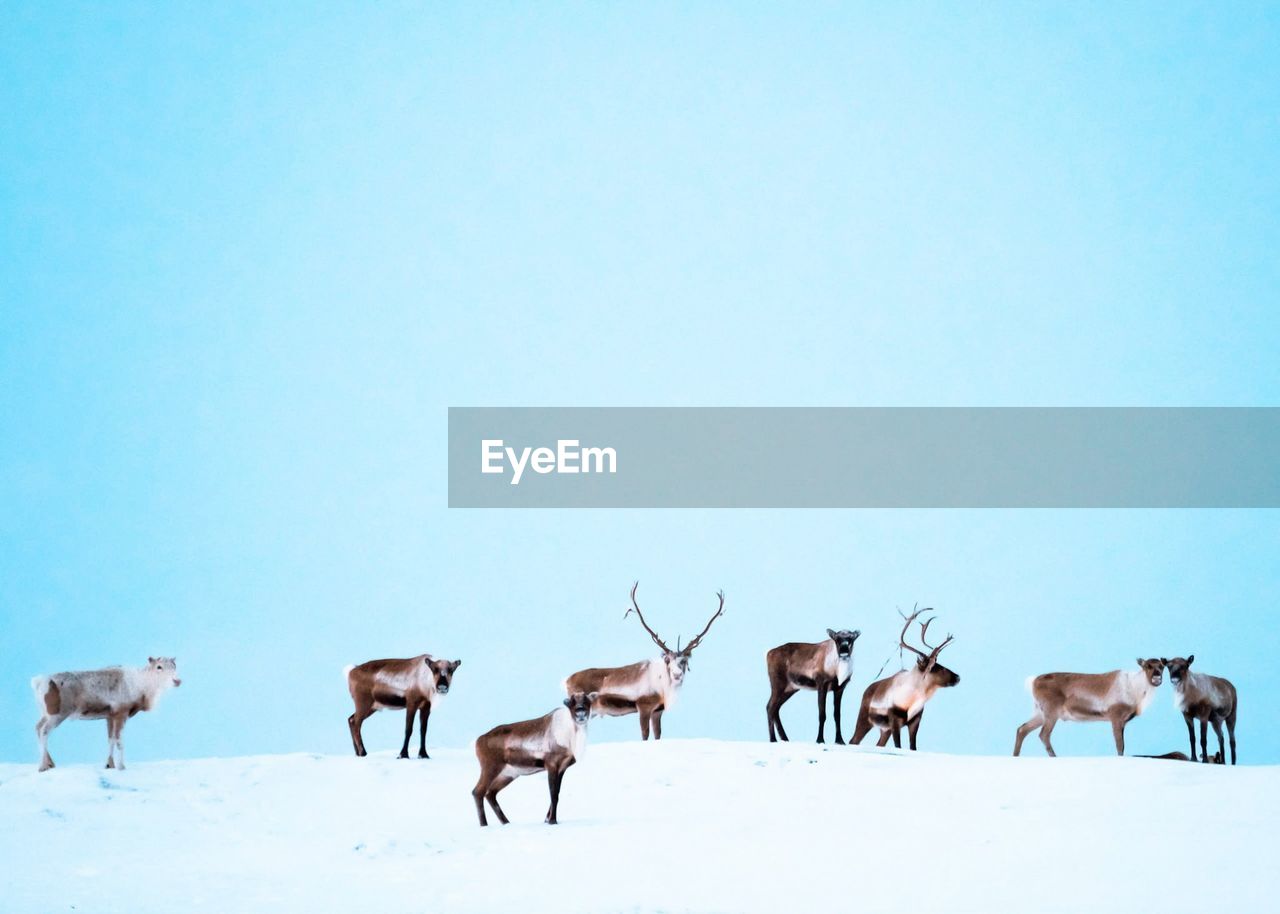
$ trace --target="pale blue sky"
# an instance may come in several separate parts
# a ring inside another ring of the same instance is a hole
[[[650,642],[622,612],[635,577],[647,612],[663,633],[696,632],[724,587],[728,612],[695,655],[683,705],[666,717],[669,736],[765,737],[765,649],[843,626],[863,629],[848,712],[894,642],[894,605],[934,604],[957,639],[948,656],[965,681],[931,705],[920,738],[925,749],[1005,753],[1029,708],[1023,678],[1050,669],[1111,670],[1144,655],[1186,653],[1239,685],[1241,761],[1280,761],[1274,668],[1280,516],[1269,511],[702,512],[449,512],[445,507],[446,407],[466,405],[1276,405],[1280,388],[1280,16],[1275,5],[1067,4],[902,7],[630,6],[242,5],[6,4],[0,34],[0,308],[0,618],[0,758],[35,761],[32,674],[177,654],[185,686],[125,732],[131,759],[291,751],[348,752],[344,663],[426,650],[465,660],[431,742],[460,746],[491,725],[544,712],[573,668],[647,657]],[[1183,749],[1185,733],[1167,690],[1129,732],[1131,751]],[[68,723],[51,740],[59,762],[102,761],[105,726]],[[1054,735],[1062,753],[1110,752],[1107,727],[1074,725]],[[784,712],[793,737],[813,737],[813,697],[797,697]],[[386,713],[367,727],[369,747],[392,748],[402,722]],[[636,718],[601,722],[595,738],[635,738]]]

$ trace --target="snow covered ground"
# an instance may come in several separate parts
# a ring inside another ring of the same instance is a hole
[[[0,765],[0,912],[240,912],[275,911],[546,912],[1013,911],[1270,911],[1280,888],[1273,844],[1280,815],[1280,767],[1220,767],[1141,759],[1001,758],[914,754],[831,746],[668,740],[596,745],[566,775],[558,827],[542,825],[547,803],[545,776],[523,777],[501,795],[512,826],[478,828],[470,792],[478,769],[470,750],[435,750],[430,761],[302,755],[134,763],[124,773],[71,763],[39,776],[32,765]]]

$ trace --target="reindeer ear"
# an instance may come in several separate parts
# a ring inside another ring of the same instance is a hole
[[[1160,658],[1160,662],[1165,666],[1169,666],[1169,660],[1165,658]]]
[[[452,667],[455,671],[461,664],[463,660],[459,659],[452,662]]]
[[[1194,653],[1187,658],[1187,663],[1189,667],[1193,662],[1194,660]]]
[[[566,697],[563,702],[564,706],[569,707],[571,706],[571,698],[567,697]]]
[[[829,628],[826,630],[830,639],[835,640],[836,638],[836,632]]]
[[[152,664],[156,662],[156,658],[154,657],[149,657],[148,660],[148,664]]]
[[[1144,663],[1144,662],[1143,658],[1139,657],[1136,661],[1139,667],[1143,667]]]
[[[856,640],[855,641],[859,638],[861,634],[860,630],[855,630],[853,633],[853,640]]]

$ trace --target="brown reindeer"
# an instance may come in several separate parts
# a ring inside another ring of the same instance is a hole
[[[1049,756],[1057,756],[1049,739],[1058,720],[1079,721],[1111,721],[1118,756],[1124,756],[1124,731],[1126,724],[1146,710],[1162,680],[1163,661],[1157,658],[1147,659],[1137,658],[1138,671],[1114,671],[1102,674],[1052,673],[1030,678],[1026,681],[1036,707],[1033,716],[1018,728],[1013,755],[1018,756],[1026,736],[1039,727],[1041,740]]]
[[[510,822],[497,802],[497,794],[519,776],[547,771],[551,804],[544,822],[557,825],[558,803],[564,772],[582,756],[587,738],[587,727],[598,693],[575,692],[564,700],[564,706],[536,719],[496,727],[476,739],[475,750],[481,769],[480,777],[472,792],[481,826],[488,826],[483,801],[487,800],[502,825]]]
[[[1175,760],[1196,762],[1197,759],[1179,751],[1174,751],[1158,755],[1139,755],[1135,757],[1166,760]],[[1206,759],[1207,763],[1220,765],[1224,764],[1223,753],[1220,751],[1210,759]]]
[[[933,611],[927,608],[914,610],[910,615],[900,613],[905,621],[899,640],[899,647],[918,655],[914,666],[872,683],[864,692],[853,738],[853,744],[860,744],[873,726],[881,730],[877,746],[884,747],[892,736],[895,748],[901,748],[901,728],[907,726],[910,750],[917,750],[917,736],[925,705],[939,689],[953,687],[961,681],[959,675],[938,663],[938,656],[954,639],[950,633],[937,647],[927,644],[927,631],[933,617],[920,623],[920,640],[928,654],[905,641],[910,625],[923,613]]]
[[[409,758],[409,747],[415,714],[420,717],[420,744],[418,759],[429,758],[426,747],[426,736],[430,714],[449,692],[453,675],[462,662],[436,659],[427,653],[412,658],[373,660],[346,669],[348,687],[356,709],[348,719],[355,754],[362,757],[368,755],[362,739],[362,723],[376,711],[391,708],[404,708],[406,713],[404,742],[398,758]]]
[[[766,657],[771,693],[767,707],[770,742],[788,741],[780,716],[780,707],[801,688],[817,690],[819,714],[817,742],[824,743],[824,730],[826,719],[826,700],[828,691],[834,692],[834,715],[836,731],[836,744],[844,745],[841,727],[841,708],[843,693],[852,675],[854,643],[861,631],[827,629],[828,639],[817,643],[786,643],[768,651]]]
[[[1168,669],[1174,691],[1175,706],[1183,715],[1188,730],[1192,759],[1196,757],[1195,738],[1193,720],[1200,720],[1200,760],[1206,762],[1210,761],[1207,750],[1207,727],[1212,724],[1219,743],[1219,755],[1225,756],[1222,724],[1226,722],[1231,752],[1231,764],[1236,765],[1236,742],[1234,733],[1237,713],[1237,691],[1228,679],[1190,671],[1195,655],[1184,658],[1179,657],[1161,660]]]
[[[702,631],[684,647],[672,650],[646,622],[636,600],[638,581],[631,590],[632,607],[624,614],[624,618],[634,611],[642,626],[662,652],[661,656],[622,667],[585,669],[572,674],[564,682],[565,693],[584,692],[598,692],[601,697],[595,710],[598,715],[618,716],[639,712],[642,739],[648,740],[651,723],[655,741],[661,738],[661,721],[664,711],[672,707],[683,684],[692,651],[699,645],[716,619],[724,614],[724,592],[718,592],[719,606]]]

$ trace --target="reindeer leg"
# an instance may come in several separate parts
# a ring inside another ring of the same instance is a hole
[[[1047,754],[1051,757],[1057,757],[1050,740],[1052,732],[1058,720],[1057,716],[1045,716],[1044,721],[1041,727],[1039,736],[1046,750]]]
[[[1196,758],[1196,753],[1194,727],[1192,715],[1188,713],[1184,712],[1184,719],[1188,732],[1190,744],[1190,757],[1193,762]]]
[[[478,816],[480,826],[485,828],[488,824],[484,809],[484,799],[488,789],[488,784],[482,772],[481,778],[473,789],[472,794],[475,804]]]
[[[901,721],[896,713],[891,713],[891,733],[895,749],[901,749]]]
[[[486,792],[486,797],[493,811],[503,826],[510,823],[497,801],[497,793],[506,787],[516,778],[512,774],[500,774],[492,780]]]
[[[819,722],[817,738],[816,742],[820,744],[825,743],[824,733],[826,718],[826,709],[828,686],[826,682],[822,681],[817,684],[816,688],[818,700]]]
[[[119,759],[118,770],[125,770],[125,756],[122,736],[123,730],[128,718],[127,714],[121,713],[118,718],[116,725],[116,730],[115,743]]]
[[[1201,762],[1208,762],[1207,743],[1208,717],[1200,719],[1200,730]]]
[[[42,753],[42,758],[38,771],[44,771],[56,767],[48,750],[48,734],[60,724],[62,718],[52,717],[46,714],[36,725],[36,731]]]
[[[417,706],[411,701],[406,701],[406,714],[404,738],[403,745],[397,758],[408,759],[409,755],[408,749],[412,734],[415,714],[417,711]]]
[[[891,727],[887,726],[881,730],[880,735],[876,744],[877,748],[882,748],[886,746],[892,735],[892,731]]]
[[[1236,719],[1236,711],[1234,707],[1226,719],[1226,723],[1229,737],[1229,741],[1231,752],[1231,763],[1234,767],[1236,763],[1236,740],[1234,735],[1234,731]]]
[[[544,822],[551,825],[558,824],[557,817],[557,810],[561,784],[563,776],[563,766],[554,763],[548,765],[547,769],[550,797],[550,806]]]
[[[1219,753],[1225,763],[1226,756],[1226,748],[1224,742],[1224,737],[1222,725],[1222,719],[1214,715],[1211,720],[1219,745]]]
[[[859,711],[855,724],[855,729],[851,743],[858,746],[873,727],[869,717],[867,710],[866,702],[864,701]]]
[[[842,734],[841,723],[841,710],[842,698],[847,682],[843,685],[836,685],[834,689],[833,706],[833,711],[836,730],[836,736],[835,743],[838,745],[844,745],[845,741]]]
[[[560,791],[566,770],[577,762],[571,755],[567,760],[556,766],[554,785],[551,789],[551,806],[548,812],[547,824],[558,824],[557,816]],[[551,773],[550,767],[548,773],[550,779]]]
[[[1017,731],[1013,753],[1013,757],[1019,757],[1025,737],[1045,723],[1045,719],[1038,709],[1036,714],[1030,719],[1019,727]]]
[[[1113,735],[1115,740],[1117,753],[1118,756],[1123,756],[1125,751],[1124,730],[1126,722],[1123,718],[1117,716],[1112,718]]]
[[[665,709],[664,705],[658,705],[651,713],[651,719],[655,741],[661,739],[661,721],[663,713]]]
[[[362,739],[362,722],[374,713],[372,701],[357,699],[354,713],[349,716],[348,721],[355,753],[359,757],[367,756],[367,752]]]
[[[913,751],[917,750],[917,735],[923,715],[922,709],[914,718],[909,721],[908,725],[909,749]]]
[[[425,759],[429,758],[426,746],[426,738],[429,718],[431,711],[431,704],[428,702],[422,706],[419,713],[420,729],[420,746],[418,754],[418,759]]]
[[[650,716],[652,709],[651,705],[637,703],[637,707],[642,737],[642,741],[648,741],[650,733]]]
[[[771,741],[774,741],[774,731],[776,728],[777,738],[783,741],[789,741],[780,717],[780,709],[795,692],[782,690],[774,693],[770,700],[768,708],[770,716]]]
[[[116,766],[114,758],[115,746],[115,732],[116,720],[114,716],[108,716],[106,720],[108,735],[108,757],[105,766],[108,769],[114,769]]]

